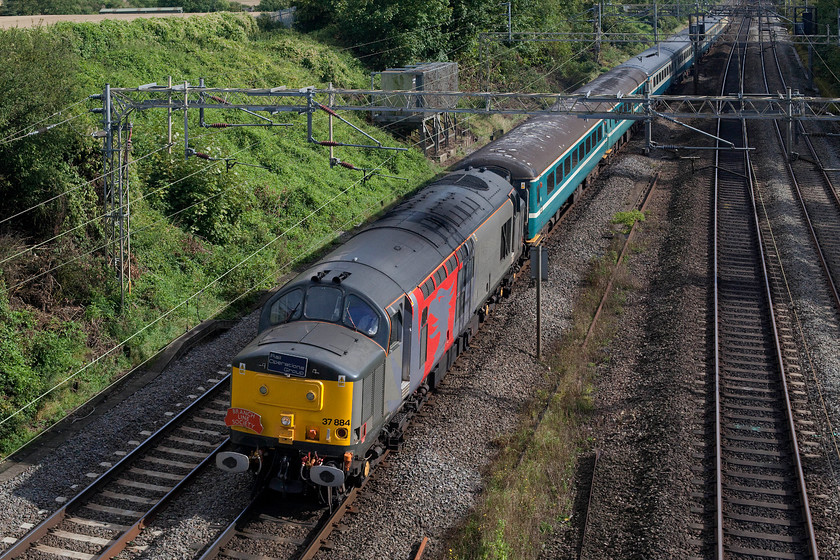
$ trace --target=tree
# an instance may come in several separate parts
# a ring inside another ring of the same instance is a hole
[[[5,93],[0,99],[0,139],[14,138],[41,126],[55,123],[70,116],[73,110],[58,117],[53,114],[86,97],[74,82],[79,60],[61,36],[52,31],[9,29],[0,34],[0,57],[4,62],[0,67],[0,87]],[[96,157],[93,140],[79,135],[72,126],[62,125],[49,131],[0,144],[0,197],[3,201],[0,217],[9,216],[63,192],[84,181],[80,175],[90,169],[90,161]],[[31,212],[12,222],[7,222],[4,227],[14,227],[19,231],[38,236],[56,231],[72,210],[72,197],[62,197]],[[73,126],[84,128],[83,120],[76,120]],[[84,113],[86,107],[80,106],[73,111]]]

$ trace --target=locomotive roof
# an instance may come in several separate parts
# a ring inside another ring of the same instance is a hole
[[[331,271],[324,278],[325,283],[342,272],[350,272],[341,284],[364,294],[381,307],[389,305],[403,294],[411,291],[429,275],[473,233],[502,204],[511,192],[511,185],[495,174],[486,170],[472,169],[451,174],[425,188],[361,231],[292,281],[288,286],[309,281],[312,276],[324,270]]]

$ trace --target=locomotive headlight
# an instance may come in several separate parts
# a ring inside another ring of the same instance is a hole
[[[292,417],[288,415],[282,415],[281,418],[280,422],[282,426],[286,427],[290,427],[292,424]]]
[[[315,393],[313,391],[309,391],[306,395],[306,399],[310,401],[314,401],[316,397]]]
[[[349,433],[347,429],[347,428],[342,427],[335,430],[335,434],[337,438],[341,439],[345,439],[347,438]]]

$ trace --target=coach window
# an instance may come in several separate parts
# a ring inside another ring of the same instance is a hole
[[[567,177],[569,176],[571,169],[570,158],[567,156],[564,161],[564,176]]]
[[[354,295],[348,295],[343,316],[343,324],[370,337],[375,336],[378,330],[379,320],[377,313],[370,305],[360,298]]]
[[[555,174],[553,170],[548,174],[547,181],[547,193],[551,193],[555,187]]]
[[[304,314],[307,319],[319,320],[333,322],[338,321],[341,315],[342,293],[341,289],[329,286],[312,286],[307,291],[307,295],[304,310]]]
[[[270,309],[270,324],[275,325],[285,323],[299,318],[301,314],[301,304],[303,300],[303,290],[299,289],[294,289],[281,297],[273,303]]]

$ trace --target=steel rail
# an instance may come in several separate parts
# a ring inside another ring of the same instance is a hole
[[[173,431],[187,418],[223,390],[231,375],[227,374],[222,380],[177,414],[153,434],[100,476],[96,480],[0,554],[0,560],[7,560],[21,557],[35,544],[66,519],[69,513],[93,497],[125,471],[139,458],[154,447]],[[107,545],[107,549],[93,556],[97,558],[109,558],[124,549],[125,545],[138,535],[164,504],[171,500],[215,455],[227,443],[227,439],[219,445],[200,463],[189,472],[155,504],[128,528]]]
[[[790,452],[793,456],[796,480],[801,515],[806,525],[805,531],[808,536],[808,546],[811,556],[815,560],[819,558],[810,515],[807,493],[796,436],[792,410],[786,378],[785,365],[779,331],[773,303],[772,291],[756,203],[749,151],[744,153],[744,165],[748,172],[744,178],[746,190],[748,209],[752,211],[751,223],[749,227],[755,237],[755,244],[760,273],[755,279],[763,286],[759,299],[765,301],[767,306],[766,313],[769,320],[769,330],[768,337],[772,333],[772,348],[768,348],[768,359],[771,351],[775,360],[775,367],[783,396],[779,401],[783,402]],[[717,509],[716,546],[717,557],[723,560],[725,552],[724,539],[723,493],[722,440],[724,436],[721,409],[721,388],[722,384],[720,316],[721,306],[718,262],[721,258],[719,247],[719,230],[721,226],[718,210],[720,201],[719,176],[716,170],[715,180],[715,354],[716,466],[716,505]],[[763,539],[774,538],[767,533],[753,530],[743,532],[738,536],[753,539]],[[760,492],[760,488],[747,485],[733,490],[744,492]],[[746,121],[741,121],[741,135],[746,146],[748,137],[746,127]],[[768,438],[761,442],[771,445],[781,445],[780,441]],[[727,476],[743,478],[749,472],[745,470]],[[761,551],[754,549],[746,551],[742,548],[739,552],[756,555]],[[753,518],[748,521],[766,523],[765,518]],[[750,397],[735,395],[731,397],[736,401]],[[778,552],[774,557],[787,557],[786,553]],[[742,91],[743,89],[744,71],[740,77]],[[760,377],[750,381],[765,383]],[[727,73],[730,66],[732,50],[727,67]],[[742,268],[752,266],[739,263]],[[751,453],[750,449],[737,451]],[[778,454],[771,451],[767,450],[767,454]],[[760,341],[756,344],[760,347],[764,343]],[[752,507],[761,507],[757,502]],[[740,441],[751,441],[746,438]],[[764,335],[758,334],[759,339]],[[726,436],[729,440],[733,436]],[[746,55],[742,62],[746,61]]]
[[[616,265],[611,272],[609,281],[605,289],[595,313],[591,321],[581,347],[582,351],[586,349],[608,298],[611,293],[615,280],[618,265],[623,261],[635,232],[637,231],[636,226],[637,222],[634,222],[623,244],[621,252],[615,262]],[[659,172],[656,172],[649,182],[641,196],[642,200],[636,205],[639,212],[646,212],[647,204],[659,178]]]
[[[251,519],[257,516],[268,497],[273,491],[264,486],[243,510],[218,536],[203,552],[198,560],[210,560],[227,555],[226,548],[236,535],[248,539],[248,534],[242,531],[243,527],[247,526]],[[370,479],[370,477],[364,480],[361,486],[351,488],[336,508],[323,516],[307,540],[305,548],[296,556],[296,560],[312,560],[326,542],[330,534],[365,487]],[[388,456],[389,452],[387,449],[378,460],[379,463]]]
[[[243,510],[219,535],[207,548],[204,553],[200,556],[199,560],[207,560],[217,558],[226,545],[229,543],[243,525],[253,516],[253,512],[257,510],[259,505],[265,498],[266,489],[257,494]]]
[[[790,161],[786,159],[786,166],[799,202],[808,228],[824,272],[838,311],[840,311],[840,297],[808,211],[804,196],[797,181],[795,171]],[[803,514],[809,539],[809,546],[812,556],[815,560],[819,558],[819,554],[816,543],[816,538],[812,519],[801,461],[799,453],[795,453],[796,468],[798,472],[800,489],[803,500]],[[798,450],[798,444],[790,404],[785,376],[782,379],[789,412],[789,427],[793,444]],[[825,186],[833,193],[838,210],[840,210],[840,203],[828,177],[821,165],[820,170],[825,181]],[[775,45],[772,49],[777,72],[782,83],[786,85]],[[784,143],[779,122],[774,120],[774,125],[780,146],[784,152]],[[765,88],[769,93],[769,87],[766,70],[764,66],[764,55],[761,56]],[[816,151],[809,139],[805,136],[809,148],[813,156],[817,157]],[[758,42],[762,45],[760,36]]]
[[[840,313],[840,294],[829,264],[824,252],[806,204],[806,200],[801,188],[791,161],[786,158],[786,167],[790,176],[796,197],[800,204],[806,224],[813,242],[828,284],[829,290],[834,300],[836,310]],[[833,201],[840,216],[840,199],[828,175],[819,161],[819,157],[808,135],[804,134],[804,140],[812,156],[818,164],[819,170],[824,182],[823,186],[828,194],[829,199]],[[772,50],[777,71],[782,84],[786,87],[784,76],[779,63],[777,50],[774,46]],[[774,120],[778,140],[784,153],[785,144],[779,122]],[[765,88],[769,93],[769,86],[765,72]],[[803,133],[806,132],[803,123],[798,123]],[[786,153],[791,151],[791,146],[787,146]],[[840,277],[840,271],[834,272]],[[762,56],[762,65],[764,61]]]
[[[298,558],[298,560],[312,560],[326,542],[332,531],[344,515],[349,507],[353,504],[362,488],[369,479],[367,479],[361,487],[353,488],[337,508],[330,514],[317,531],[305,549]]]
[[[715,351],[715,427],[716,487],[716,559],[723,560],[723,543],[724,539],[723,530],[722,458],[721,412],[720,395],[720,326],[719,277],[718,257],[719,251],[719,243],[718,228],[719,218],[718,213],[719,201],[720,151],[715,151],[714,193],[713,208],[714,238],[713,242],[714,298],[714,329]],[[740,37],[744,22],[743,18],[733,47],[730,51],[721,83],[721,92],[724,92],[732,57],[737,47],[737,37]],[[717,122],[716,137],[721,138],[721,121]]]

